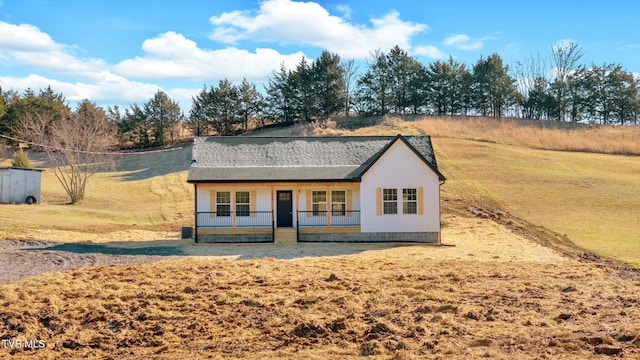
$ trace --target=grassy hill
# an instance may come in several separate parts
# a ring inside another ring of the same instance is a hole
[[[607,127],[595,128],[518,120],[418,118],[408,122],[392,118],[378,121],[348,131],[354,134],[433,134],[433,141],[440,168],[448,179],[442,188],[445,210],[462,203],[463,207],[487,204],[507,212],[531,224],[542,227],[566,237],[578,247],[640,267],[640,245],[638,241],[640,222],[637,212],[640,207],[640,155],[640,127]],[[344,134],[344,129],[318,129],[316,133]]]
[[[193,187],[185,182],[191,157],[191,146],[185,146],[175,149],[153,152],[129,154],[115,157],[119,165],[111,171],[99,173],[89,179],[85,199],[82,203],[75,205],[66,205],[67,199],[64,191],[52,171],[44,171],[42,177],[42,192],[44,203],[36,206],[20,205],[0,205],[0,237],[7,239],[33,239],[72,242],[88,241],[103,242],[125,240],[153,240],[177,237],[181,226],[187,226],[193,223]],[[35,166],[46,166],[45,161],[41,160]]]
[[[474,127],[491,128],[483,121],[469,121],[463,130],[450,131],[429,121],[372,120],[369,126],[353,124],[354,131],[319,125],[295,130],[303,133],[406,134],[437,133],[433,140],[441,169],[448,179],[443,189],[443,242],[451,246],[368,246],[362,243],[346,251],[320,255],[312,255],[304,245],[289,247],[269,246],[269,253],[289,251],[288,256],[248,256],[251,246],[228,246],[223,256],[208,256],[217,246],[190,246],[189,257],[146,264],[91,267],[43,274],[0,287],[0,339],[44,339],[45,349],[0,349],[0,358],[151,358],[348,359],[352,358],[395,359],[447,358],[535,359],[550,358],[602,359],[607,355],[640,357],[640,313],[637,296],[640,285],[639,272],[604,262],[584,261],[594,257],[571,257],[530,240],[537,237],[571,253],[579,252],[567,239],[584,248],[638,265],[640,254],[636,245],[640,157],[598,154],[591,145],[579,152],[534,149],[522,143],[502,144]],[[187,147],[176,150],[126,156],[118,169],[96,175],[89,184],[86,201],[78,205],[65,205],[64,193],[50,171],[43,174],[44,205],[0,205],[0,235],[6,239],[108,242],[126,240],[142,241],[177,238],[181,226],[192,224],[193,189],[185,181],[191,150]],[[502,124],[503,132],[519,131],[522,139],[539,143],[529,125]],[[574,137],[573,129],[549,129]]]
[[[444,171],[452,180],[442,188],[446,198],[475,199],[490,203],[533,224],[545,227],[565,236],[578,246],[593,252],[640,266],[640,243],[638,239],[640,220],[636,212],[640,207],[640,157],[569,152],[535,150],[514,146],[445,138],[433,140]]]
[[[433,134],[433,140],[440,166],[449,179],[443,187],[444,211],[461,206],[459,200],[467,205],[490,204],[529,222],[566,236],[579,247],[639,266],[640,262],[640,244],[637,240],[640,220],[636,213],[640,205],[640,156],[609,155],[604,153],[640,153],[640,129],[633,127],[595,128],[534,122],[479,119],[416,118],[409,121],[370,118],[366,119],[346,119],[329,127],[315,126],[293,129],[296,133],[333,135],[348,134],[362,135],[381,134]],[[193,188],[186,183],[186,174],[190,161],[190,145],[171,150],[120,156],[120,166],[113,171],[98,174],[89,181],[86,201],[76,206],[65,205],[64,192],[51,172],[43,173],[43,196],[46,204],[35,206],[0,206],[0,237],[8,239],[38,239],[64,241],[107,241],[176,238],[181,227],[193,224]],[[576,147],[578,152],[565,151]]]

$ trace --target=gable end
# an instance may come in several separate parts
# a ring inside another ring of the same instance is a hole
[[[437,163],[433,164],[428,160],[412,145],[407,141],[407,139],[400,134],[399,134],[391,141],[373,157],[365,163],[361,169],[355,177],[360,180],[366,173],[399,139],[401,141],[423,162],[436,174],[441,182],[447,181],[445,176],[439,171],[437,167]],[[424,136],[429,143],[432,153],[433,151],[431,141],[429,136]],[[436,161],[434,153],[433,157],[433,161]]]

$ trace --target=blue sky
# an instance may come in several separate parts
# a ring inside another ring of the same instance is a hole
[[[363,71],[369,54],[376,49],[385,51],[397,44],[424,64],[450,57],[471,66],[481,57],[497,53],[510,65],[530,59],[538,54],[548,58],[552,46],[562,41],[573,41],[582,47],[584,64],[620,63],[625,70],[640,74],[640,1],[628,0],[538,0],[526,1],[488,0],[416,0],[378,1],[320,0],[313,2],[286,0],[230,0],[156,1],[0,0],[0,86],[5,90],[39,89],[50,85],[54,91],[63,93],[71,106],[84,97],[103,106],[118,104],[123,107],[146,102],[160,88],[180,103],[184,112],[188,112],[191,98],[205,85],[216,84],[223,78],[239,83],[244,77],[262,88],[271,72],[282,63],[292,67],[304,56],[314,60],[324,48],[346,59],[355,58]]]

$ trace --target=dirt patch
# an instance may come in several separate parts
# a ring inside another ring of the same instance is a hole
[[[509,261],[519,261],[553,263],[566,260],[560,253],[515,234],[506,227],[488,218],[471,218],[455,215],[447,215],[443,218],[446,224],[443,230],[443,241],[447,246],[424,245],[393,243],[346,244],[324,243],[285,245],[263,244],[195,244],[190,240],[116,241],[101,243],[64,243],[49,241],[25,240],[0,240],[0,284],[9,283],[43,273],[89,266],[150,263],[172,257],[187,256],[210,257],[240,260],[265,258],[284,259],[355,255],[365,256],[378,254],[390,250],[408,255],[423,247],[430,249],[423,255],[432,260],[469,260],[502,262]]]
[[[209,358],[358,358],[363,357],[407,359],[422,358],[600,358],[604,356],[640,357],[640,334],[637,292],[639,282],[606,265],[569,256],[533,241],[499,222],[491,215],[463,216],[463,212],[444,215],[443,240],[447,246],[396,244],[196,245],[190,241],[168,240],[89,244],[36,241],[0,241],[0,273],[5,284],[0,287],[0,339],[41,339],[47,347],[39,349],[0,349],[0,356],[13,355],[34,358]]]
[[[64,243],[30,240],[23,241],[11,240],[2,240],[0,244],[0,284],[10,283],[36,275],[47,272],[61,271],[75,268],[105,265],[130,264],[142,264],[165,259],[169,256],[181,254],[179,249],[174,247],[151,247],[135,249],[117,248],[91,244]]]
[[[42,349],[0,350],[0,356],[11,354],[36,358],[262,358],[266,359],[355,358],[362,356],[389,359],[451,358],[456,359],[479,358],[503,359],[524,358],[602,358],[607,355],[637,358],[640,354],[640,329],[636,320],[640,315],[637,297],[638,283],[617,276],[614,271],[567,258],[559,263],[491,260],[430,258],[433,253],[456,251],[457,247],[398,246],[343,256],[298,258],[285,260],[266,258],[242,261],[219,257],[199,256],[139,265],[94,267],[46,274],[0,287],[0,335],[10,339],[42,339],[47,345]]]

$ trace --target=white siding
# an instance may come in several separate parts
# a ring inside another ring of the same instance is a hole
[[[231,193],[232,201],[232,211],[234,211],[235,192],[240,191],[255,191],[256,199],[256,211],[271,211],[273,206],[274,222],[277,217],[277,210],[276,197],[277,191],[292,191],[293,226],[297,228],[297,220],[296,215],[298,210],[305,211],[311,208],[311,204],[307,205],[307,191],[348,191],[349,198],[346,205],[348,210],[360,210],[360,201],[359,188],[357,183],[335,184],[337,183],[327,184],[322,183],[314,184],[297,184],[299,183],[270,185],[252,184],[211,184],[201,183],[197,185],[197,207],[196,212],[215,212],[215,204],[211,203],[212,196],[215,200],[215,192],[223,191],[227,191]],[[237,225],[239,226],[242,219],[239,216]],[[338,223],[341,220],[336,218],[334,223]]]
[[[363,176],[360,190],[361,206],[361,229],[362,233],[371,232],[440,232],[439,177],[408,147],[401,141],[396,141],[370,169]],[[398,192],[398,214],[392,215],[377,215],[376,188],[395,188]],[[423,187],[423,198],[424,214],[402,214],[402,189]]]
[[[328,225],[330,221],[332,225],[337,225],[347,223],[351,223],[355,220],[350,217],[359,218],[359,214],[355,214],[351,211],[360,211],[360,191],[357,183],[335,183],[329,184],[320,183],[304,185],[298,187],[299,207],[299,211],[312,211],[312,203],[308,203],[312,196],[312,191],[325,191],[327,194],[327,210],[331,210],[331,191],[345,191],[345,216],[332,216],[332,219],[329,219],[325,216],[313,216],[312,214],[304,213],[299,216],[307,217],[307,219],[301,221],[302,225],[312,223],[318,225]],[[315,219],[309,219],[308,217],[312,217]]]
[[[235,202],[235,192],[242,191],[255,191],[256,199],[256,207],[255,211],[271,211],[271,194],[269,186],[243,185],[232,185],[232,186],[221,184],[198,184],[197,201],[198,208],[197,212],[215,212],[215,204],[211,204],[210,200],[212,196],[215,198],[215,192],[221,192],[226,191],[231,193],[232,201],[232,208],[234,208]]]
[[[197,189],[197,212],[215,212],[215,196],[215,192],[230,192],[231,198],[231,211],[235,214],[235,193],[245,191],[250,192],[250,197],[255,195],[255,199],[250,199],[250,203],[254,204],[255,208],[251,209],[253,211],[271,211],[271,202],[270,187],[238,184],[239,185],[211,184],[198,184]],[[219,217],[213,222],[218,226],[227,226],[232,227],[235,220],[235,227],[245,227],[249,226],[256,221],[256,217],[234,216],[236,217]],[[264,214],[256,215],[262,220],[266,219]],[[202,217],[198,219],[207,219],[207,214]],[[199,226],[204,225],[200,221]]]

